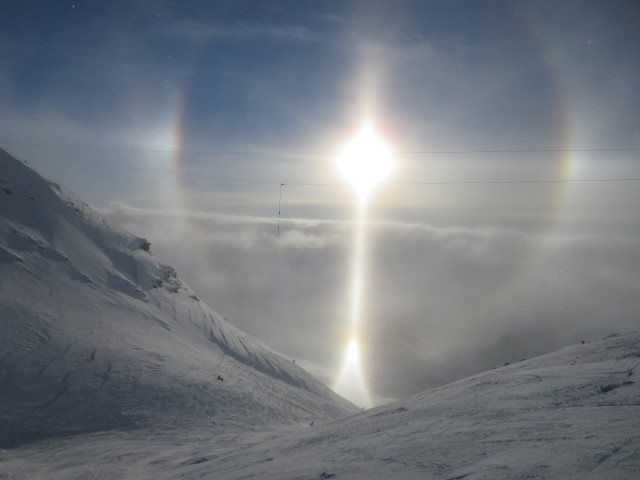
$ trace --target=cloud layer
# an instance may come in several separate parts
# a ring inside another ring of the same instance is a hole
[[[368,259],[364,316],[363,353],[369,385],[376,394],[398,398],[489,368],[556,349],[562,346],[637,328],[637,313],[640,309],[640,241],[588,236],[530,235],[502,229],[438,228],[423,224],[378,221],[368,224]],[[346,221],[282,220],[278,237],[276,219],[136,209],[116,202],[103,212],[117,224],[151,240],[153,252],[172,265],[205,301],[236,325],[277,350],[312,365],[325,365],[328,383],[339,367],[347,333],[352,225]]]

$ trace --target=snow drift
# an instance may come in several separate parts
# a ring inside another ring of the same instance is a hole
[[[241,427],[269,423],[309,422],[343,416],[355,408],[309,374],[240,331],[203,303],[169,266],[152,257],[149,242],[118,229],[60,185],[44,177],[0,149],[0,449],[50,437],[101,430],[126,429],[171,424],[236,424]]]

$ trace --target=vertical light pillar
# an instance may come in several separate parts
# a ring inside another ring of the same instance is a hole
[[[335,384],[334,390],[357,405],[371,408],[372,403],[363,372],[360,357],[360,346],[359,337],[363,322],[362,307],[365,296],[366,239],[366,211],[368,202],[373,191],[392,169],[393,161],[389,148],[376,134],[370,123],[366,121],[352,140],[347,143],[336,161],[338,168],[350,185],[355,196],[357,210],[354,237],[351,302],[348,340],[341,371]]]

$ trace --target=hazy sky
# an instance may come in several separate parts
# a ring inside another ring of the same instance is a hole
[[[398,397],[497,365],[617,331],[636,330],[640,324],[640,181],[640,142],[640,4],[636,1],[215,1],[175,1],[46,2],[25,1],[0,4],[0,145],[66,186],[126,228],[151,240],[153,253],[170,263],[203,299],[235,325],[331,379],[339,367],[346,334],[354,208],[353,199],[334,170],[333,158],[367,115],[393,148],[398,163],[389,184],[377,192],[369,209],[367,281],[363,354],[369,384],[378,395]],[[279,203],[282,216],[277,236]]]

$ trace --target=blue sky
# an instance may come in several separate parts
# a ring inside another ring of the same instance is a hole
[[[413,1],[321,2],[228,2],[19,2],[2,6],[0,101],[4,113],[0,133],[4,145],[16,152],[38,152],[32,159],[50,171],[79,176],[78,165],[63,165],[53,154],[82,163],[89,157],[126,165],[281,183],[335,183],[329,156],[272,156],[260,152],[335,153],[367,113],[398,152],[481,150],[636,148],[640,142],[637,81],[639,72],[638,8],[632,1],[606,5],[601,2],[417,2]],[[396,181],[462,181],[492,179],[564,179],[561,163],[583,163],[586,177],[609,177],[617,172],[599,168],[614,161],[624,177],[635,154],[566,155],[545,151],[541,154],[398,154],[401,164]],[[105,205],[111,195],[99,184],[85,177],[76,180],[87,200]],[[328,206],[335,194],[324,192],[323,199],[309,189],[291,200]],[[225,190],[246,192],[253,186],[216,182]],[[209,152],[204,154],[141,152],[135,150],[179,150]],[[106,176],[131,177],[131,172],[109,167]],[[47,149],[39,145],[89,148],[79,153],[72,148]],[[503,165],[483,163],[487,157]],[[224,154],[220,151],[259,153]],[[392,193],[402,197],[406,189]]]
[[[517,355],[512,346],[526,344],[527,354],[540,353],[582,335],[595,336],[630,327],[637,304],[640,269],[632,246],[640,231],[638,182],[626,180],[640,177],[640,8],[635,1],[385,1],[4,2],[0,8],[0,145],[63,184],[121,224],[148,238],[203,298],[245,330],[329,373],[339,345],[346,261],[353,201],[331,162],[367,114],[395,151],[398,164],[390,184],[379,190],[370,209],[374,263],[372,267],[369,351],[380,353],[372,365],[416,366],[406,383],[370,378],[379,393],[390,396],[410,393]],[[282,183],[283,236],[274,238]],[[474,324],[486,335],[476,342],[464,331]],[[437,361],[425,352],[425,343],[442,350]],[[537,326],[541,318],[555,327],[543,334]],[[544,287],[557,282],[562,301]],[[555,183],[485,183],[513,181],[554,180]],[[567,261],[561,275],[551,267]],[[449,257],[462,244],[466,254]],[[506,296],[505,286],[522,289]],[[594,310],[609,318],[591,319]],[[300,331],[287,341],[283,332]],[[613,179],[617,182],[575,182]]]

